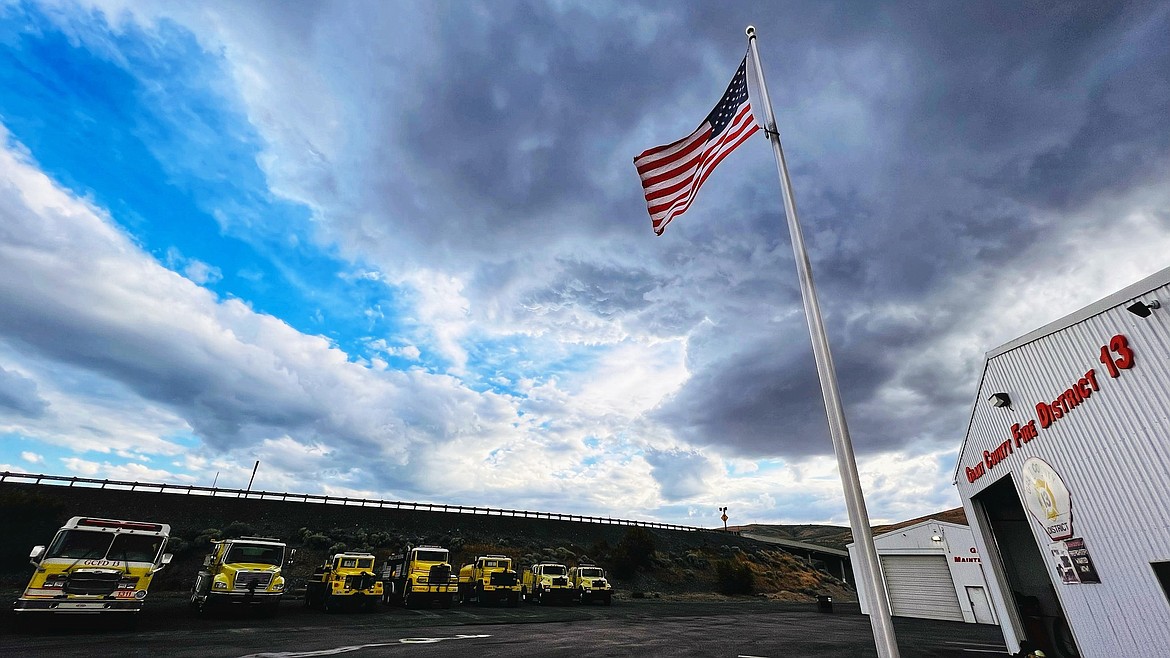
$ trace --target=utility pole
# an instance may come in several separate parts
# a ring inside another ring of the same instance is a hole
[[[250,492],[260,461],[258,459],[255,463],[253,471],[247,487],[247,492]]]

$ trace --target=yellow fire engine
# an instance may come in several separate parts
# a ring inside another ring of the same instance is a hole
[[[172,555],[163,553],[171,527],[166,524],[81,517],[73,517],[56,534],[49,546],[36,546],[29,556],[35,570],[26,589],[15,603],[14,611],[21,614],[44,613],[95,614],[100,613],[135,613],[141,609],[154,575],[171,561]]]
[[[276,613],[286,582],[281,574],[286,552],[286,544],[277,539],[260,537],[242,537],[212,542],[212,551],[206,558],[193,586],[190,602],[192,607],[200,611],[220,605],[238,605],[248,607],[256,607],[270,614]]]

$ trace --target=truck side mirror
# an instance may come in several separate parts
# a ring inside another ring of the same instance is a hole
[[[159,564],[151,569],[150,573],[153,574],[159,571],[173,560],[173,555],[169,553],[164,553],[161,557]]]
[[[29,559],[32,564],[39,564],[45,552],[46,547],[42,545],[38,545],[33,548],[30,553]]]
[[[211,567],[214,562],[214,554],[210,554],[205,557],[203,564],[204,567]]]

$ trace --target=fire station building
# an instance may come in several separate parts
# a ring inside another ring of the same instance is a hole
[[[974,544],[972,532],[967,526],[932,518],[873,537],[892,615],[972,623],[995,624],[996,619],[988,597],[980,557]],[[847,546],[855,574],[855,583],[865,578],[855,542]],[[871,605],[863,588],[857,588],[862,614],[870,614]]]
[[[990,598],[1009,650],[1017,651],[1024,640],[1051,656],[1170,657],[1170,269],[1166,269],[1083,309],[988,352],[954,476],[983,566]]]

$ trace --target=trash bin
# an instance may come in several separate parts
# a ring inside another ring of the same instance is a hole
[[[827,595],[817,595],[817,602],[818,612],[827,613],[832,613],[833,611],[832,597]]]

